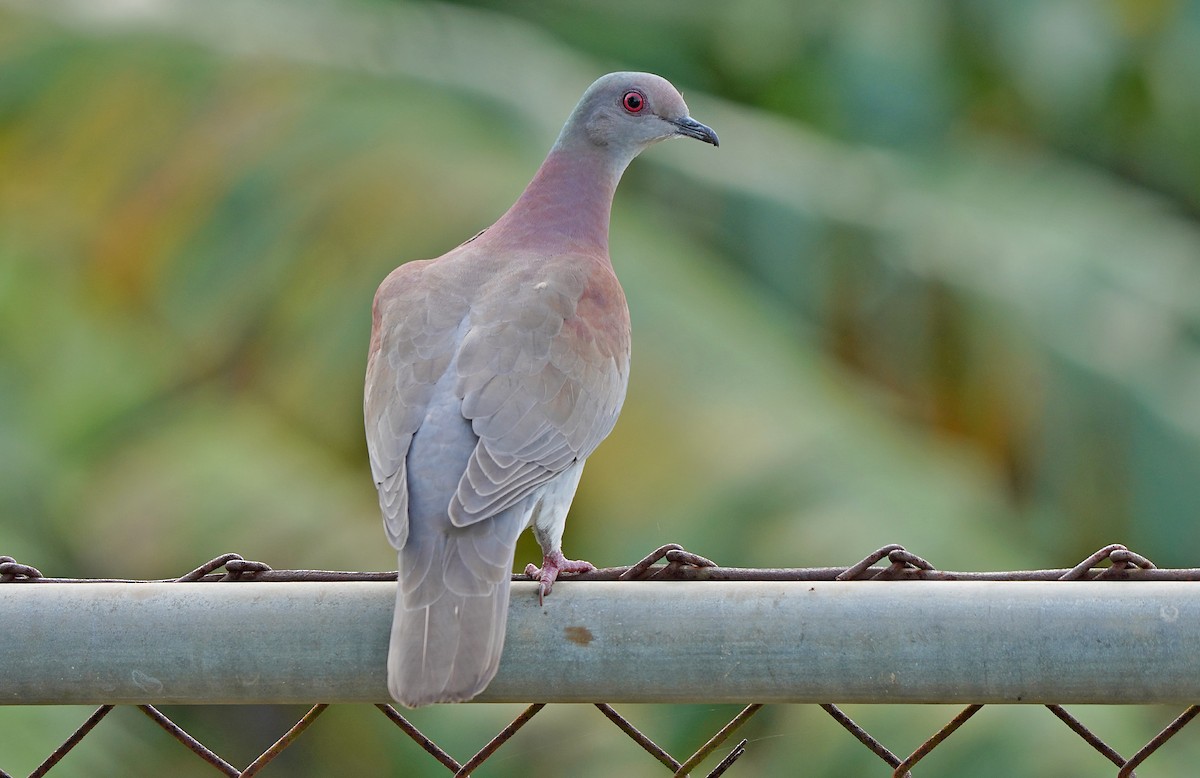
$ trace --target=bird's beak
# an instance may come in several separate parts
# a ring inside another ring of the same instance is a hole
[[[676,128],[676,132],[680,135],[697,139],[709,143],[715,147],[719,146],[719,140],[716,134],[711,128],[688,117],[683,117],[672,122]]]

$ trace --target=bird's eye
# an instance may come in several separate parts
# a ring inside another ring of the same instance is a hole
[[[644,109],[645,103],[645,98],[641,92],[634,90],[630,90],[623,95],[622,104],[625,110],[631,113],[637,113]]]

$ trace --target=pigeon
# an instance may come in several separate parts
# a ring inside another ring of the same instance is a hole
[[[485,688],[497,672],[504,640],[515,546],[520,533],[530,526],[543,552],[542,566],[526,568],[543,598],[561,574],[594,570],[589,562],[566,559],[561,548],[565,520],[588,456],[612,430],[624,401],[629,376],[631,337],[627,302],[610,262],[608,239],[611,206],[618,180],[632,159],[655,142],[682,136],[718,146],[715,131],[691,118],[682,96],[667,80],[649,73],[620,72],[604,75],[587,88],[535,176],[511,208],[490,227],[436,259],[405,262],[384,279],[375,295],[364,395],[364,415],[369,457],[388,540],[398,553],[398,587],[387,663],[388,693],[405,707],[470,700]]]

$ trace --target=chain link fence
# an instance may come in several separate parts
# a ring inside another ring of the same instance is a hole
[[[771,569],[723,568],[676,545],[666,545],[631,566],[603,569],[570,578],[580,581],[667,581],[682,582],[721,581],[842,582],[974,581],[991,582],[1097,581],[1200,582],[1200,569],[1159,569],[1145,558],[1120,545],[1105,546],[1072,568],[1005,572],[943,572],[898,545],[884,546],[850,567]],[[750,743],[744,738],[730,746],[726,745],[746,722],[765,707],[762,703],[748,704],[683,759],[671,754],[608,703],[595,702],[599,720],[611,723],[665,769],[677,776],[689,775],[708,759],[722,757],[705,775],[723,775],[745,754]],[[395,574],[307,570],[277,570],[234,554],[222,555],[170,582],[387,582],[395,579]],[[136,708],[215,771],[228,776],[256,776],[314,725],[330,706],[322,703],[313,705],[288,731],[243,769],[236,766],[188,732],[152,704],[138,704]],[[1132,755],[1122,755],[1058,703],[1043,706],[1099,755],[1094,765],[1083,767],[1089,775],[1101,771],[1102,764],[1111,763],[1118,776],[1128,776],[1200,714],[1200,705],[1190,705]],[[424,734],[391,704],[373,705],[424,753],[456,776],[470,776],[548,705],[541,702],[530,705],[475,753],[461,762]],[[818,707],[888,766],[894,776],[911,776],[913,768],[985,707],[979,703],[968,705],[905,757],[893,751],[832,703],[820,703]],[[0,583],[19,585],[97,583],[148,583],[123,579],[71,579],[50,577],[10,557],[0,557]],[[30,773],[31,778],[47,775],[118,706],[104,703]],[[31,702],[9,695],[4,699],[9,705]],[[0,778],[13,777],[0,762]],[[0,598],[14,589],[0,586]],[[513,581],[528,580],[518,574]]]

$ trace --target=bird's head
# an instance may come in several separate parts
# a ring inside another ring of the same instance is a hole
[[[717,134],[709,127],[691,118],[682,96],[668,81],[654,74],[635,72],[617,72],[600,77],[587,89],[564,128],[559,140],[560,145],[591,144],[631,158],[651,144],[673,137],[690,137],[718,146]]]

